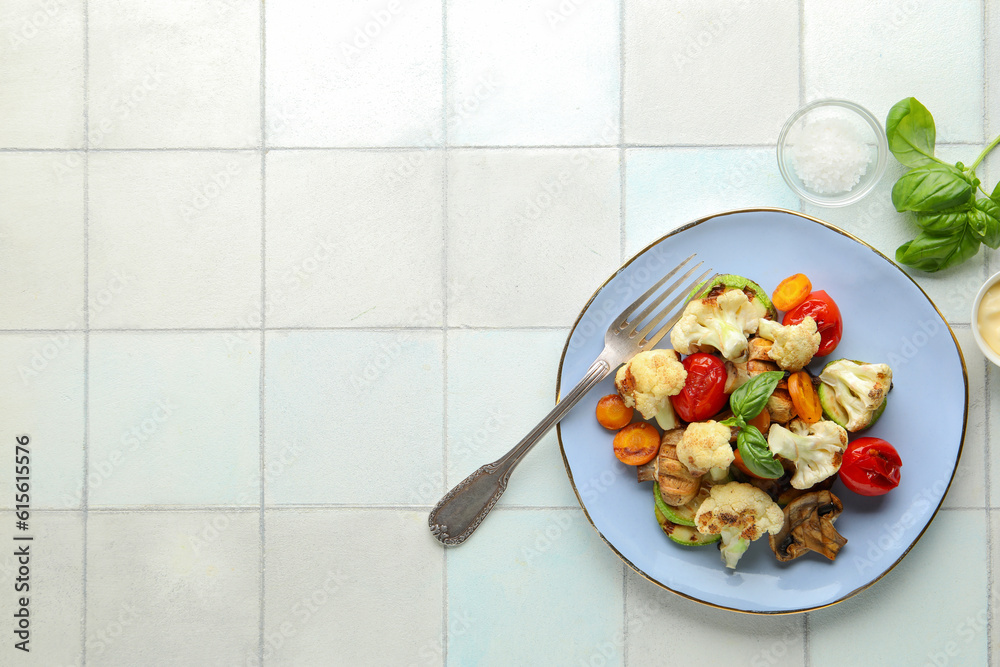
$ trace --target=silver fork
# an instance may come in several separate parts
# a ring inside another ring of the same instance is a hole
[[[506,488],[512,471],[531,448],[591,389],[621,365],[639,353],[656,345],[679,318],[682,310],[677,308],[689,293],[711,273],[709,269],[693,280],[685,283],[701,266],[702,262],[696,264],[657,296],[659,289],[696,256],[691,255],[667,274],[621,313],[610,325],[605,335],[605,347],[583,378],[522,440],[497,461],[482,466],[449,491],[430,512],[428,522],[433,535],[444,545],[460,545],[474,532],[496,504]],[[667,305],[654,313],[669,296],[677,294]],[[640,313],[635,312],[648,301]]]

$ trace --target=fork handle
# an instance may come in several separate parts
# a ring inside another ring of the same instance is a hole
[[[528,451],[591,389],[610,374],[611,366],[607,360],[599,358],[590,368],[583,378],[517,445],[495,462],[482,466],[453,488],[440,500],[430,513],[428,521],[431,531],[440,542],[446,545],[457,545],[463,543],[478,527],[495,505],[506,489],[511,473]]]

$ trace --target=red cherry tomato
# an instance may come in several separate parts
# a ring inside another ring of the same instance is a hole
[[[844,454],[840,472],[840,478],[848,489],[859,494],[869,496],[882,495],[899,485],[900,479],[901,458],[893,446],[881,439],[872,437],[861,437],[850,443]]]
[[[724,364],[719,358],[707,353],[696,353],[685,358],[682,363],[687,372],[687,377],[681,393],[670,397],[675,411],[683,421],[692,422],[705,420],[719,412],[726,403],[728,397],[725,393],[727,374]]]
[[[821,335],[821,341],[817,356],[825,356],[832,352],[840,342],[843,332],[843,323],[840,311],[833,299],[824,291],[813,291],[802,303],[790,311],[786,313],[782,321],[783,325],[796,325],[808,316],[813,318]]]

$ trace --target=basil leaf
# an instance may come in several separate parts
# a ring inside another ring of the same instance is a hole
[[[980,243],[967,224],[963,229],[950,235],[938,236],[922,232],[914,239],[897,248],[895,256],[897,262],[923,271],[934,272],[950,267],[965,261],[975,255],[978,251]]]
[[[750,425],[740,430],[737,439],[737,446],[744,464],[754,475],[769,479],[775,479],[784,475],[784,470],[780,462],[776,460],[767,445],[766,439],[755,426]]]
[[[947,235],[963,228],[967,224],[969,214],[973,207],[968,204],[934,213],[916,213],[916,223],[922,230],[935,235]]]
[[[1000,204],[1000,183],[999,181],[990,196],[993,201]]]
[[[889,148],[899,162],[910,167],[916,167],[939,162],[934,156],[936,130],[932,114],[912,96],[897,103],[890,109],[886,121],[886,132]]]
[[[769,398],[784,375],[782,371],[767,371],[752,378],[735,390],[730,397],[730,408],[735,415],[741,417],[744,421],[756,417],[766,405]]]
[[[991,198],[981,198],[976,200],[974,210],[970,217],[970,223],[977,238],[991,248],[996,249],[1000,246],[1000,205]]]
[[[937,212],[968,203],[974,192],[974,186],[963,172],[952,165],[942,164],[933,164],[912,169],[901,177],[892,188],[892,201],[897,211]]]
[[[741,416],[733,414],[733,416],[725,419],[719,422],[720,424],[731,427],[735,426],[741,428],[746,425],[745,420]]]

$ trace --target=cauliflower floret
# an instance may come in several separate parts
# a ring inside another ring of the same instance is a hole
[[[815,320],[807,315],[799,324],[785,326],[770,320],[760,320],[757,335],[774,342],[767,355],[784,370],[793,371],[799,371],[809,363],[818,350],[821,342],[821,336],[818,332]]]
[[[677,457],[693,475],[701,475],[710,472],[713,479],[717,481],[725,477],[735,456],[730,445],[731,428],[712,420],[688,424],[676,448]]]
[[[669,401],[669,397],[680,393],[687,378],[687,373],[674,350],[655,349],[638,353],[628,362],[618,369],[615,380],[616,387],[628,407],[635,407],[645,419],[652,419]]]
[[[694,518],[698,532],[721,535],[721,551],[726,567],[735,568],[738,560],[747,549],[751,541],[758,539],[766,533],[775,534],[781,530],[784,522],[783,510],[762,490],[747,483],[730,482],[726,484],[713,486],[708,497],[701,504]]]
[[[820,421],[810,425],[799,419],[792,419],[787,429],[778,424],[772,424],[768,433],[767,442],[771,452],[793,462],[795,466],[795,472],[791,480],[792,487],[799,489],[807,489],[835,474],[841,466],[843,454],[848,442],[847,431],[833,421]]]
[[[822,383],[817,390],[825,414],[836,423],[853,432],[869,427],[881,416],[892,381],[892,372],[889,366],[883,363],[867,363],[845,359],[841,359],[828,363],[819,377]]]
[[[727,359],[733,361],[745,361],[747,356],[747,336],[757,331],[758,323],[767,313],[765,306],[756,300],[750,300],[741,289],[730,289],[717,296],[692,300],[686,306],[681,317],[671,331],[671,343],[674,349],[683,354],[689,354],[701,351],[718,351]]]

